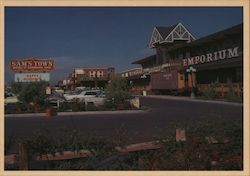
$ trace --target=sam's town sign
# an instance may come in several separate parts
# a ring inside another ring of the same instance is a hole
[[[54,60],[48,59],[26,58],[28,59],[15,59],[10,61],[9,66],[9,67],[12,72],[16,72],[14,77],[14,81],[17,82],[30,82],[45,81],[49,82],[50,78],[50,74],[46,72],[48,72],[54,69]]]
[[[205,55],[196,56],[189,58],[183,59],[183,67],[188,66],[200,64],[212,62],[220,60],[234,58],[239,56],[239,52],[238,51],[239,47],[235,47],[233,48],[232,48],[221,50],[211,53],[203,54]]]
[[[54,69],[54,61],[50,59],[39,59],[34,58],[30,59],[19,59],[11,60],[9,66],[11,71],[16,72],[23,72],[21,71],[28,72],[33,71],[37,72],[38,71],[43,72],[50,71]]]

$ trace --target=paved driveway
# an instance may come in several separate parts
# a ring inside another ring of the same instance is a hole
[[[69,128],[78,129],[84,137],[85,136],[102,137],[114,140],[118,140],[122,138],[127,143],[132,143],[153,140],[160,137],[165,137],[170,134],[174,135],[176,126],[179,124],[190,125],[197,121],[216,122],[224,119],[231,123],[238,122],[242,123],[243,107],[239,105],[222,104],[190,101],[183,100],[151,98],[141,97],[141,104],[144,106],[151,107],[149,111],[137,113],[101,114],[72,115],[68,116],[61,116],[53,117],[49,119],[44,117],[5,117],[5,137],[12,135],[17,139],[30,136],[35,131],[39,129],[45,129],[49,130],[51,135],[60,135],[60,129],[65,128]]]

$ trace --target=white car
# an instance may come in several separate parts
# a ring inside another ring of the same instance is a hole
[[[86,98],[93,97],[97,97],[102,94],[103,91],[101,90],[85,90],[81,91],[78,91],[73,94],[64,94],[64,98],[68,101],[75,99],[82,101]]]
[[[4,103],[5,105],[8,104],[14,103],[18,103],[19,101],[17,97],[18,96],[11,96],[9,97],[8,97],[4,99]]]

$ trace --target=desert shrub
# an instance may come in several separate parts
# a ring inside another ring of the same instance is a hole
[[[117,104],[122,104],[128,99],[132,96],[131,95],[129,91],[129,87],[126,79],[121,77],[115,77],[111,80],[110,84],[108,84],[105,91],[106,91],[107,102],[108,102],[110,106],[113,106]]]
[[[236,95],[236,93],[234,91],[232,83],[230,83],[229,86],[229,91],[226,93],[225,98],[226,99],[230,101],[242,101],[242,98]]]
[[[28,83],[18,82],[16,83],[12,83],[13,92],[18,95],[18,100],[24,103],[28,104],[33,103],[41,105],[45,104],[46,94],[45,90],[46,90],[47,83],[45,82],[36,82]]]
[[[210,99],[214,99],[219,97],[219,95],[217,91],[216,93],[216,88],[218,85],[218,81],[214,81],[216,82],[212,82],[209,86],[207,91],[205,92],[204,93],[204,97]]]

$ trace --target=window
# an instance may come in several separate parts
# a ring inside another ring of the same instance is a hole
[[[99,73],[99,77],[103,77],[103,71],[100,71]]]
[[[97,92],[86,92],[85,95],[97,95]]]

